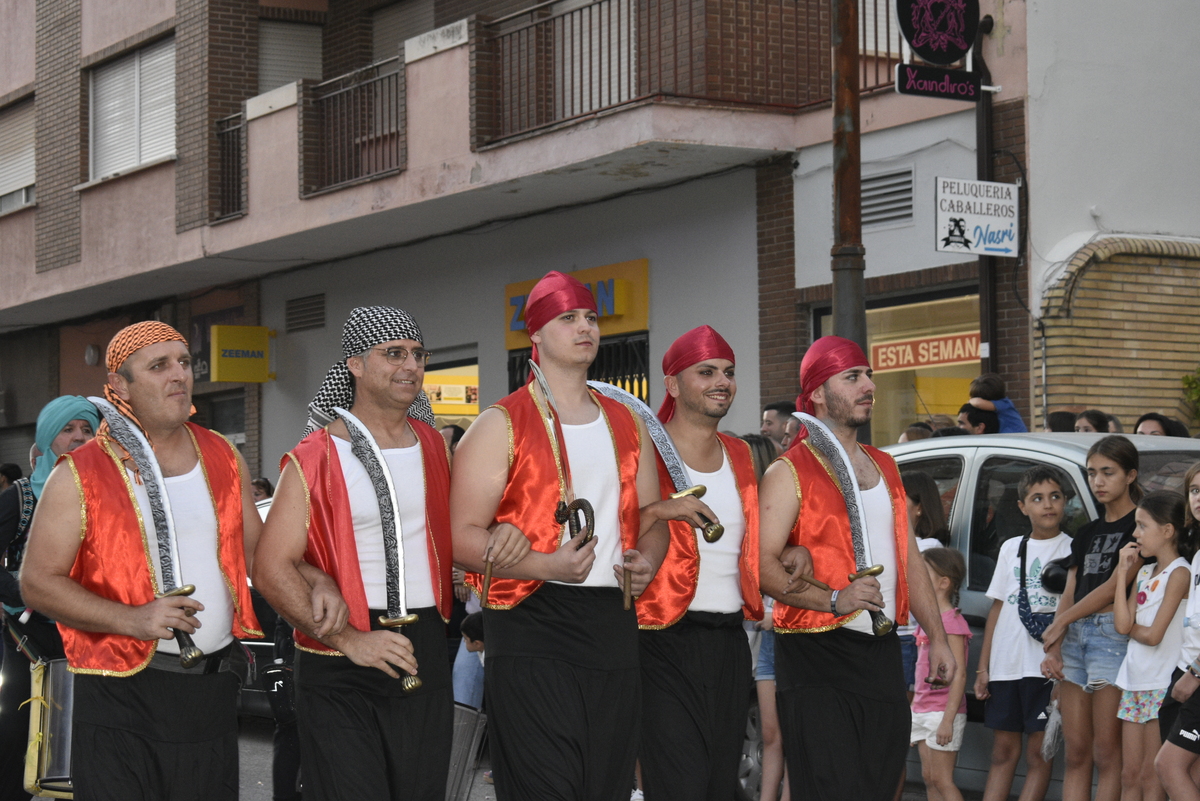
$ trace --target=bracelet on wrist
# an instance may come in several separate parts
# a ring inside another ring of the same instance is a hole
[[[1190,674],[1195,678],[1200,679],[1200,669],[1198,669],[1195,662],[1187,667],[1186,672]]]
[[[831,591],[830,606],[831,612],[835,617],[839,616],[837,608],[837,603],[839,592],[839,590],[835,589]]]

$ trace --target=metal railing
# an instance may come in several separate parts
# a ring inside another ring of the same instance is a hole
[[[637,100],[666,97],[796,109],[831,99],[831,0],[595,0],[584,6],[554,13],[562,4],[545,2],[487,24],[478,45],[492,61],[493,91],[480,94],[491,99],[489,138],[495,140]],[[860,84],[864,92],[891,85],[894,65],[899,62],[901,37],[890,10],[890,0],[859,0],[861,65]]]
[[[397,56],[316,85],[313,89],[312,111],[318,143],[316,151],[316,169],[308,190],[317,191],[400,171],[406,163],[404,66]]]
[[[244,214],[246,207],[245,137],[246,125],[244,114],[240,112],[217,121],[216,128],[219,155],[218,178],[218,197],[215,218],[220,219]]]

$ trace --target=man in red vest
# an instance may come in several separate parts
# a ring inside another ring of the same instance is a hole
[[[21,577],[27,605],[58,621],[70,670],[75,673],[72,756],[76,799],[237,799],[238,791],[237,697],[241,651],[234,638],[261,637],[246,585],[247,566],[260,530],[246,466],[233,446],[221,436],[189,422],[193,379],[187,342],[169,325],[153,321],[128,326],[108,346],[106,400],[95,399],[105,418],[95,439],[62,457],[45,484],[31,532]],[[194,585],[194,595],[162,595]],[[188,653],[188,634],[204,656]]]
[[[735,356],[729,344],[707,324],[683,334],[667,351],[662,362],[667,397],[657,413],[679,454],[687,486],[704,485],[706,515],[725,529],[712,543],[687,521],[670,522],[671,541],[665,560],[637,604],[643,689],[642,749],[640,755],[644,793],[649,800],[722,801],[734,798],[751,690],[751,659],[743,620],[760,620],[764,612],[759,587],[757,477],[748,443],[717,431],[736,395]],[[658,462],[662,495],[667,496],[678,491],[661,456]]]
[[[660,564],[669,539],[666,521],[696,501],[659,502],[658,476],[644,426],[626,406],[590,391],[585,380],[600,343],[595,300],[589,289],[569,276],[552,271],[533,288],[526,303],[525,320],[533,345],[533,361],[539,364],[555,403],[532,381],[480,415],[458,445],[451,499],[456,562],[474,572],[467,579],[479,592],[486,561],[491,561],[495,578],[483,599],[487,650],[485,685],[497,796],[500,801],[534,801],[566,798],[611,801],[628,799],[637,751],[641,703],[636,612],[622,609],[623,570],[629,571],[633,596],[640,595]],[[570,536],[566,515],[555,516],[561,501],[586,499],[594,510],[594,530]]]
[[[896,794],[908,748],[911,722],[897,634],[874,627],[870,612],[884,613],[905,624],[910,605],[931,640],[930,680],[950,683],[957,668],[946,639],[931,583],[908,525],[904,489],[894,460],[883,451],[857,443],[857,429],[870,421],[875,390],[867,357],[855,342],[830,335],[817,340],[806,353],[800,371],[803,428],[787,452],[767,470],[760,488],[762,590],[777,600],[774,612],[777,698],[785,754],[793,796],[808,799],[891,799]],[[780,558],[788,545],[800,546],[785,559],[796,574],[791,577]],[[876,564],[884,566],[879,576],[853,577]],[[801,581],[801,575],[817,580],[824,588]]]
[[[343,360],[333,366],[310,408],[312,431],[282,461],[282,475],[256,556],[254,581],[264,596],[296,629],[297,704],[305,799],[404,799],[443,801],[452,739],[452,691],[444,628],[452,605],[448,447],[434,427],[432,409],[422,389],[428,353],[416,321],[404,311],[387,307],[359,307],[352,311],[343,329]],[[348,625],[341,629],[312,601],[306,569],[311,565],[335,579],[348,611]]]

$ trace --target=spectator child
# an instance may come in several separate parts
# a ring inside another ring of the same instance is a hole
[[[1200,790],[1190,774],[1200,757],[1200,693],[1195,692],[1200,685],[1200,591],[1195,591],[1200,577],[1200,552],[1196,552],[1191,565],[1191,585],[1193,589],[1187,600],[1180,655],[1165,699],[1159,715],[1160,733],[1164,742],[1155,761],[1158,777],[1172,801],[1200,801]],[[1185,540],[1193,550],[1200,542],[1200,461],[1189,469],[1185,477],[1186,506],[1184,512]]]
[[[970,405],[986,410],[996,412],[999,419],[999,433],[1023,433],[1029,431],[1011,400],[1006,397],[1006,387],[1002,378],[997,373],[985,373],[973,380],[969,386]]]
[[[950,535],[946,523],[942,502],[936,483],[928,473],[921,471],[907,471],[902,477],[906,498],[909,529],[916,539],[919,551],[923,552],[931,548],[950,545]],[[917,657],[916,633],[917,627],[910,617],[910,623],[906,625],[897,625],[896,630],[900,640],[905,680],[910,704],[914,694]]]
[[[475,611],[463,618],[460,627],[462,638],[461,647],[454,661],[452,676],[454,701],[478,709],[482,708],[484,690],[483,673],[484,651],[484,630],[481,611]],[[478,658],[466,656],[469,653],[478,653]]]
[[[1065,433],[1073,433],[1076,417],[1075,413],[1068,411],[1054,411],[1047,414],[1044,431],[1048,433],[1054,432]]]
[[[948,641],[957,663],[957,670],[951,685],[938,687],[925,682],[918,683],[912,703],[912,727],[910,741],[918,746],[922,767],[922,775],[931,801],[961,801],[962,796],[954,784],[953,774],[966,723],[965,679],[967,647],[971,634],[967,623],[957,608],[959,590],[966,573],[965,562],[960,552],[954,549],[939,547],[922,552],[937,599]],[[929,638],[918,625],[917,634],[918,654],[917,675],[929,676]]]
[[[1110,424],[1109,415],[1099,410],[1092,409],[1079,413],[1076,418],[1074,431],[1078,433],[1105,433],[1109,431]]]
[[[1060,597],[1044,589],[1040,578],[1043,567],[1050,561],[1071,554],[1071,538],[1061,531],[1068,484],[1057,469],[1038,465],[1024,472],[1018,484],[1018,508],[1030,521],[1032,531],[1028,538],[1013,536],[1002,544],[987,595],[994,600],[987,620],[974,689],[977,699],[986,700],[984,725],[994,732],[992,755],[983,801],[1007,801],[1021,752],[1023,734],[1027,734],[1026,755],[1027,772],[1019,801],[1040,801],[1045,795],[1051,778],[1052,762],[1042,759],[1041,750],[1053,684],[1041,674],[1042,644],[1027,631],[1018,611],[1022,543],[1024,547],[1026,593],[1031,613],[1053,613]]]
[[[1080,528],[1074,536],[1066,583],[1053,623],[1042,633],[1046,656],[1042,666],[1047,677],[1062,680],[1059,688],[1066,761],[1063,783],[1063,801],[1091,798],[1094,767],[1099,770],[1098,801],[1117,801],[1121,787],[1121,729],[1117,714],[1122,694],[1115,684],[1128,639],[1115,630],[1113,608],[1118,550],[1133,539],[1135,508],[1143,493],[1137,482],[1139,460],[1136,447],[1124,436],[1110,435],[1097,440],[1087,452],[1086,467],[1090,489],[1105,509],[1102,516]]]
[[[1188,559],[1193,554],[1184,537],[1184,499],[1177,492],[1157,491],[1144,496],[1136,511],[1135,541],[1122,547],[1117,565],[1114,609],[1116,630],[1131,637],[1116,683],[1123,690],[1118,716],[1122,721],[1122,800],[1166,799],[1166,794],[1155,772],[1154,763],[1161,744],[1158,717],[1182,643],[1184,607],[1180,603],[1188,594],[1190,575]],[[1127,578],[1140,558],[1154,557],[1156,561],[1137,570],[1132,592],[1127,592]]]

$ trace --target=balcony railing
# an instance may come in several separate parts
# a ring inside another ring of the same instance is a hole
[[[487,23],[478,32],[476,40],[476,144],[482,144],[638,100],[665,98],[796,109],[831,99],[831,0],[596,0],[579,8],[554,13],[561,3],[540,3],[523,12]],[[900,59],[900,34],[889,10],[891,0],[859,0],[861,66],[860,84],[864,92],[891,85],[894,65]]]
[[[215,217],[217,220],[242,215],[246,210],[245,138],[246,124],[244,114],[240,112],[217,121],[216,127],[219,155],[218,194]]]
[[[392,58],[319,84],[301,84],[305,100],[301,114],[302,168],[302,193],[306,195],[401,171],[406,162],[405,77],[403,62],[398,58]]]

